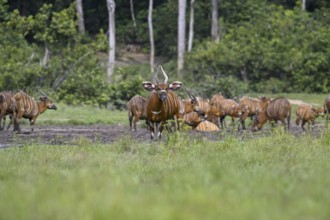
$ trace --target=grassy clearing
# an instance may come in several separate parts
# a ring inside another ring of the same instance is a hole
[[[330,130],[317,139],[310,136],[297,138],[278,130],[274,131],[273,136],[242,142],[230,136],[222,142],[212,142],[201,140],[192,140],[185,134],[172,135],[167,143],[137,143],[126,137],[115,143],[107,145],[93,145],[87,140],[81,140],[79,146],[45,146],[35,145],[18,148],[8,148],[0,151],[0,219],[82,219],[239,219],[330,219],[330,192],[328,188],[330,184]]]
[[[128,117],[126,111],[116,111],[86,106],[69,106],[60,104],[56,106],[59,108],[56,111],[52,110],[48,110],[43,114],[39,116],[37,120],[37,124],[60,125],[70,124],[73,125],[80,125],[103,124],[109,124],[128,123]]]

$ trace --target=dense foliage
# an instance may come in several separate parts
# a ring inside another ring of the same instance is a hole
[[[210,17],[211,7],[209,1],[196,1],[195,10],[194,44],[193,51],[186,56],[184,85],[198,94],[205,96],[221,90],[228,97],[237,97],[249,91],[266,92],[308,92],[325,93],[330,91],[330,3],[326,0],[306,0],[306,12],[301,9],[301,1],[255,0],[219,0],[219,25],[222,39],[218,45],[210,40]],[[74,0],[38,0],[30,2],[21,0],[0,0],[0,90],[15,90],[24,89],[36,96],[39,89],[43,89],[59,101],[75,104],[82,103],[123,109],[127,100],[135,94],[143,94],[142,81],[151,79],[148,64],[141,64],[137,66],[117,66],[112,85],[107,85],[105,78],[107,57],[107,12],[106,1],[84,0],[84,12],[86,35],[79,35],[77,28],[77,19]],[[171,79],[176,80],[177,10],[177,1],[163,0],[154,0],[153,20],[156,54],[167,60],[166,67]],[[118,49],[126,45],[137,45],[144,52],[149,53],[149,39],[147,19],[148,9],[148,1],[134,1],[134,12],[137,26],[134,28],[131,16],[129,1],[116,0],[116,25],[117,57],[121,56]],[[187,23],[189,18],[187,11]]]

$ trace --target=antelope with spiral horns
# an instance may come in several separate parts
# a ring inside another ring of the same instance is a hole
[[[157,72],[155,78],[156,83],[155,84],[149,81],[143,82],[143,86],[146,90],[150,92],[149,96],[147,100],[146,109],[147,120],[150,122],[149,126],[151,138],[153,140],[155,136],[160,139],[165,124],[167,120],[175,119],[175,124],[176,130],[178,127],[178,120],[177,120],[180,116],[180,102],[178,96],[174,92],[181,87],[182,83],[178,81],[174,81],[174,82],[168,85],[168,76],[160,65],[164,78],[165,78],[163,83],[160,83],[157,77],[158,71]]]

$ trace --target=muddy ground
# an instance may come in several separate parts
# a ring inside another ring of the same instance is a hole
[[[129,130],[128,125],[120,124],[115,125],[63,125],[59,126],[53,125],[49,126],[37,125],[35,127],[35,131],[31,132],[28,125],[21,126],[22,132],[18,134],[13,132],[12,129],[0,131],[0,148],[15,146],[22,146],[30,144],[39,144],[37,143],[55,145],[76,145],[83,141],[88,141],[92,143],[111,143],[123,137],[130,137],[139,142],[150,142],[150,137],[149,132],[144,128],[139,127],[136,132]],[[227,128],[225,131],[208,133],[193,131],[187,131],[188,135],[191,135],[192,138],[216,141],[220,141],[229,136],[234,136],[243,140],[258,138],[265,136],[271,135],[272,131],[269,127],[264,127],[261,131],[253,132],[249,129],[245,131],[232,130],[232,128]],[[325,129],[324,123],[318,122],[320,123],[315,124],[314,129],[310,133],[317,138]],[[307,133],[302,131],[301,127],[291,124],[290,133],[296,136],[301,136]]]

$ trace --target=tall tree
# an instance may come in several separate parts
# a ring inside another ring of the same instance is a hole
[[[185,18],[186,12],[186,0],[179,0],[178,3],[178,54],[177,61],[178,71],[178,75],[181,79],[183,76],[184,61],[185,47],[185,40],[186,22]]]
[[[76,7],[78,18],[78,26],[79,32],[82,36],[85,32],[84,15],[83,12],[83,5],[82,0],[76,0]]]
[[[214,42],[218,43],[220,40],[219,30],[218,25],[218,0],[211,0],[211,38]]]
[[[107,76],[107,82],[110,83],[114,69],[115,65],[115,42],[116,44],[115,37],[115,6],[116,8],[115,1],[113,0],[107,0],[108,15],[109,21],[109,45],[109,55],[108,59]]]
[[[306,9],[306,0],[302,0],[302,10],[305,11]]]
[[[193,41],[194,35],[194,14],[195,0],[190,0],[190,12],[189,29],[188,46],[188,52],[191,52],[192,48]]]
[[[130,4],[131,16],[133,24],[133,31],[135,34],[136,30],[136,26],[137,28],[136,22],[134,10],[134,5],[133,0],[130,0]]]
[[[153,4],[153,0],[149,0],[148,18],[149,35],[150,39],[150,64],[151,72],[153,75],[154,71],[154,59],[155,53],[154,38],[153,29],[152,18]]]

